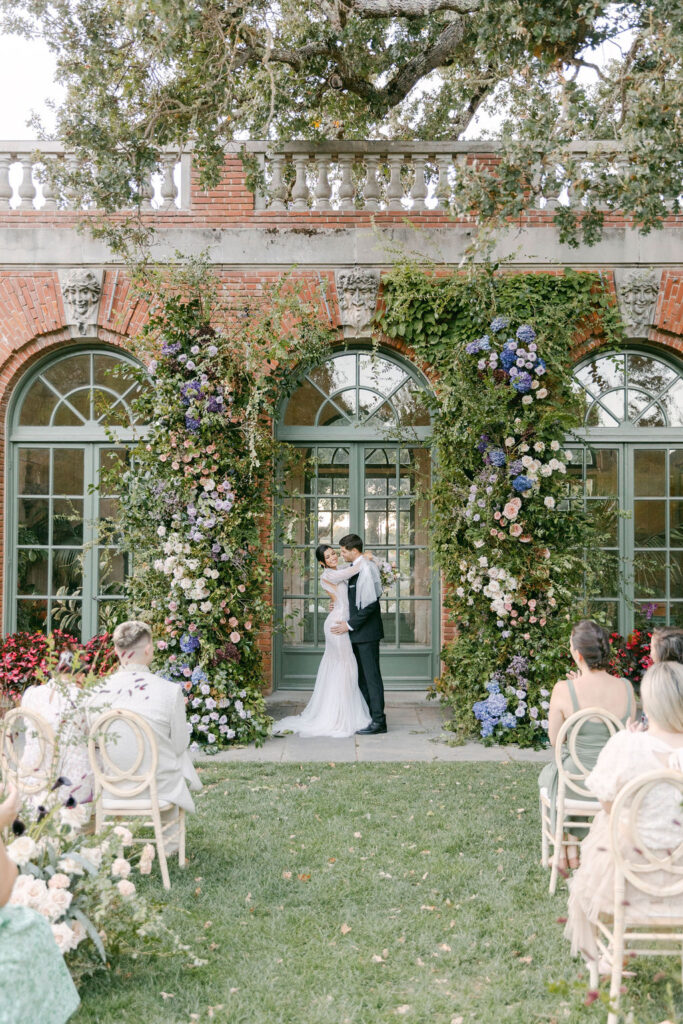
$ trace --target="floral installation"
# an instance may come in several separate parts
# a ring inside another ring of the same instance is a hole
[[[464,346],[462,373],[474,385],[460,393],[462,420],[467,416],[471,427],[482,424],[461,456],[460,471],[451,483],[437,490],[437,515],[449,520],[459,558],[452,560],[450,606],[461,632],[449,655],[447,678],[437,681],[437,690],[457,678],[460,690],[453,699],[458,715],[456,726],[468,731],[473,718],[483,740],[539,746],[547,741],[549,692],[562,671],[563,654],[576,613],[576,596],[586,584],[582,553],[590,529],[582,509],[573,506],[568,481],[573,453],[565,448],[566,414],[573,406],[562,378],[551,372],[534,327],[526,322],[511,327],[511,317],[496,316],[484,334]],[[487,673],[463,687],[463,658],[472,655],[475,644],[479,647],[475,664]],[[558,415],[558,405],[565,407],[565,415]]]
[[[11,828],[15,837],[7,846],[7,853],[20,869],[8,903],[34,909],[49,921],[56,942],[76,980],[101,966],[109,966],[113,956],[128,954],[135,957],[144,952],[180,955],[194,967],[204,963],[164,924],[160,908],[139,893],[134,880],[136,871],[143,875],[151,872],[156,848],[146,843],[138,854],[124,856],[124,849],[133,845],[134,837],[128,828],[118,825],[97,836],[84,833],[83,828],[89,816],[88,804],[78,804],[68,792],[72,781],[60,776],[37,807],[26,806]]]
[[[14,703],[19,700],[24,690],[29,686],[45,680],[54,668],[61,652],[65,650],[77,652],[79,664],[85,670],[94,672],[98,676],[104,676],[113,671],[117,662],[109,633],[96,636],[84,644],[71,635],[55,629],[51,634],[20,632],[5,635],[0,641],[0,694]]]
[[[259,636],[273,614],[267,594],[272,581],[270,518],[274,460],[285,458],[285,447],[275,441],[271,426],[280,400],[294,384],[299,366],[321,359],[330,337],[317,308],[302,301],[296,291],[282,282],[271,294],[238,311],[222,308],[210,291],[210,275],[201,274],[188,297],[162,293],[139,341],[139,353],[147,362],[147,380],[138,410],[140,421],[148,424],[147,433],[131,453],[130,467],[116,483],[121,496],[119,522],[124,547],[133,553],[135,570],[126,587],[130,613],[151,623],[158,655],[154,668],[184,688],[194,742],[214,751],[229,744],[263,740],[271,728],[262,695],[263,681]]]
[[[613,631],[610,635],[611,656],[609,662],[609,668],[616,675],[629,679],[638,694],[643,673],[652,665],[651,648],[651,641],[652,633],[635,628],[626,639],[618,633]]]

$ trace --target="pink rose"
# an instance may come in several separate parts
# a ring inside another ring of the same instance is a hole
[[[537,622],[537,618],[534,616],[530,616],[529,621],[532,624]]]
[[[518,616],[518,612],[516,610],[512,610],[510,613],[512,618],[516,618]]]
[[[157,642],[157,648],[160,650],[166,650],[168,646],[168,645],[167,641],[161,640]]]
[[[173,461],[172,464],[172,468],[177,471],[180,467],[180,465],[177,461]]]
[[[490,531],[490,535],[494,537],[496,537],[498,536],[498,532],[496,529],[492,528]]]
[[[530,635],[529,633],[525,633],[524,635],[523,633],[523,638],[526,640],[530,640]]]
[[[494,518],[496,521],[501,519],[501,513],[500,511],[496,511],[494,514]]]
[[[545,618],[541,618],[539,623],[541,627],[545,626],[546,622],[546,620]]]
[[[512,610],[512,604],[509,602],[505,602],[504,605],[505,610],[509,612]]]
[[[529,602],[529,608],[533,610],[536,606],[537,603],[535,599],[530,599]]]
[[[237,588],[240,593],[245,593],[247,587],[243,584],[239,584]]]
[[[163,462],[167,461],[168,456],[165,454],[163,454],[159,456],[159,460]]]
[[[520,537],[520,542],[524,543],[528,543],[532,541],[532,539],[531,535],[526,534]]]
[[[510,534],[514,537],[519,537],[522,533],[522,526],[517,523],[513,523],[510,527]]]
[[[244,624],[245,629],[250,630],[252,629],[252,624],[251,620],[247,620]]]
[[[196,631],[197,627],[196,623],[192,622],[191,622],[188,627],[189,632]]]
[[[228,623],[233,629],[238,626],[238,619],[233,616],[229,618]]]
[[[241,638],[240,633],[236,631],[232,631],[229,637],[229,638],[232,643],[238,643]]]
[[[177,602],[173,601],[169,601],[169,610],[173,611],[173,612],[177,610],[178,606]]]

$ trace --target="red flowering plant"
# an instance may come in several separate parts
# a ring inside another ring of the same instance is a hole
[[[116,666],[116,658],[109,633],[94,637],[84,644],[72,635],[56,629],[51,634],[20,632],[9,634],[0,640],[0,695],[14,702],[18,701],[27,687],[44,679],[54,668],[61,652],[67,650],[78,654],[78,666],[83,670],[102,676],[109,674]]]
[[[634,629],[626,639],[616,632],[610,633],[611,656],[609,662],[609,668],[616,676],[628,678],[638,693],[643,674],[653,664],[650,652],[652,633]]]

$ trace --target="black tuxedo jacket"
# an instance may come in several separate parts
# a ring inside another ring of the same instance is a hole
[[[349,620],[350,631],[349,636],[352,644],[356,644],[376,641],[379,642],[384,636],[383,625],[379,599],[359,610],[356,605],[356,586],[358,577],[356,575],[349,580],[348,587],[349,609],[350,609]]]

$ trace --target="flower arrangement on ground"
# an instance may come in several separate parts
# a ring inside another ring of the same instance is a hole
[[[320,359],[330,338],[317,306],[303,301],[288,281],[239,311],[222,308],[213,294],[206,271],[180,296],[162,294],[139,342],[139,352],[148,362],[148,377],[138,412],[149,431],[131,453],[130,468],[117,483],[121,511],[116,527],[124,536],[124,546],[134,554],[135,573],[128,581],[128,600],[134,615],[151,623],[158,652],[155,669],[185,688],[194,741],[214,750],[234,742],[262,741],[271,726],[262,697],[263,677],[259,634],[272,618],[268,590],[272,580],[270,520],[274,460],[285,456],[284,446],[276,444],[271,426],[279,402],[293,383],[295,369]]]

